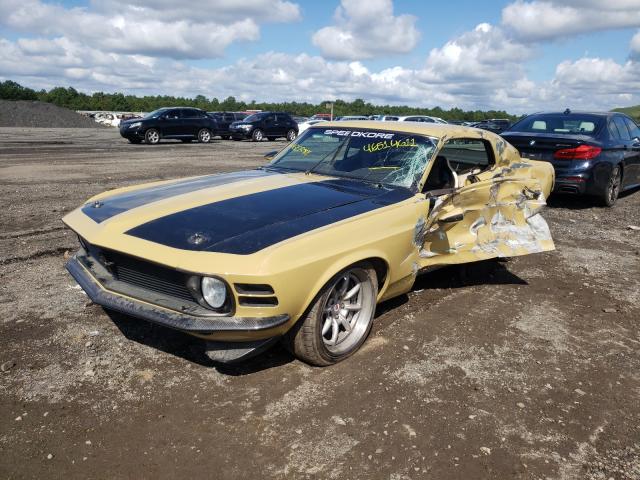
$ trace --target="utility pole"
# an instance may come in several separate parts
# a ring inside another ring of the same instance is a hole
[[[325,108],[330,109],[331,113],[330,114],[330,119],[332,122],[333,118],[334,108],[334,103],[332,102],[325,104]]]

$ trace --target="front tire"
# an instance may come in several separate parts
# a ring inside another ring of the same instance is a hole
[[[264,139],[264,135],[261,129],[255,129],[252,134],[252,140],[256,142],[262,141]]]
[[[295,130],[293,129],[291,129],[287,131],[286,135],[286,139],[290,142],[292,142],[297,136],[297,134]]]
[[[200,129],[197,136],[199,144],[200,143],[209,143],[211,140],[212,135],[211,134],[210,130],[203,128],[204,129]]]
[[[145,133],[145,140],[147,144],[154,145],[159,143],[160,139],[160,134],[158,130],[152,128],[152,129],[147,130]]]
[[[616,165],[613,169],[610,177],[607,183],[607,186],[601,197],[601,200],[604,206],[608,207],[612,207],[615,203],[619,196],[622,178],[622,172],[620,166]]]
[[[373,322],[378,291],[376,270],[368,263],[360,263],[347,268],[332,278],[323,288],[306,314],[292,329],[285,338],[288,347],[296,357],[303,361],[316,366],[327,366],[342,361],[357,351],[369,335]]]

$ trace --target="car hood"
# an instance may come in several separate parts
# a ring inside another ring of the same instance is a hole
[[[203,251],[247,255],[296,236],[413,197],[412,191],[402,188],[382,188],[358,181],[299,173],[281,173],[267,169],[200,177],[121,192],[91,201],[63,220],[81,236],[90,235],[89,241],[108,248],[110,239],[126,237],[182,250]]]

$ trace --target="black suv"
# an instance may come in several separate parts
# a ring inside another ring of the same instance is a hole
[[[270,140],[274,140],[279,137],[285,137],[288,141],[292,141],[297,137],[298,131],[298,125],[288,113],[278,112],[260,112],[251,115],[243,120],[233,123],[229,128],[234,140],[251,139],[254,141],[261,141],[265,138]]]
[[[207,143],[211,141],[212,136],[217,134],[216,122],[203,110],[185,107],[171,107],[156,110],[139,119],[134,119],[121,122],[119,127],[121,136],[128,139],[132,143],[140,143],[144,140],[148,144],[157,144],[162,139],[178,139],[184,142],[189,142],[195,139],[202,143]]]
[[[217,134],[226,139],[231,139],[232,137],[231,132],[229,128],[232,123],[245,119],[249,114],[242,112],[207,112],[209,116],[213,118],[216,122],[217,126]]]
[[[484,120],[475,124],[474,127],[490,131],[494,133],[499,133],[509,128],[511,124],[511,121],[507,119],[487,119],[489,120]]]

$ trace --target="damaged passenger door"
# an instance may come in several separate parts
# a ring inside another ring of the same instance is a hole
[[[533,169],[527,167],[527,162],[518,163],[518,168],[495,168],[495,154],[492,143],[483,139],[457,139],[447,141],[440,150],[426,179],[424,193],[432,204],[424,224],[420,260],[422,268],[435,265],[465,263],[497,257],[510,257],[551,250],[554,246],[547,224],[538,212],[546,203],[539,181],[533,176]],[[442,189],[443,180],[448,176],[452,179]]]

